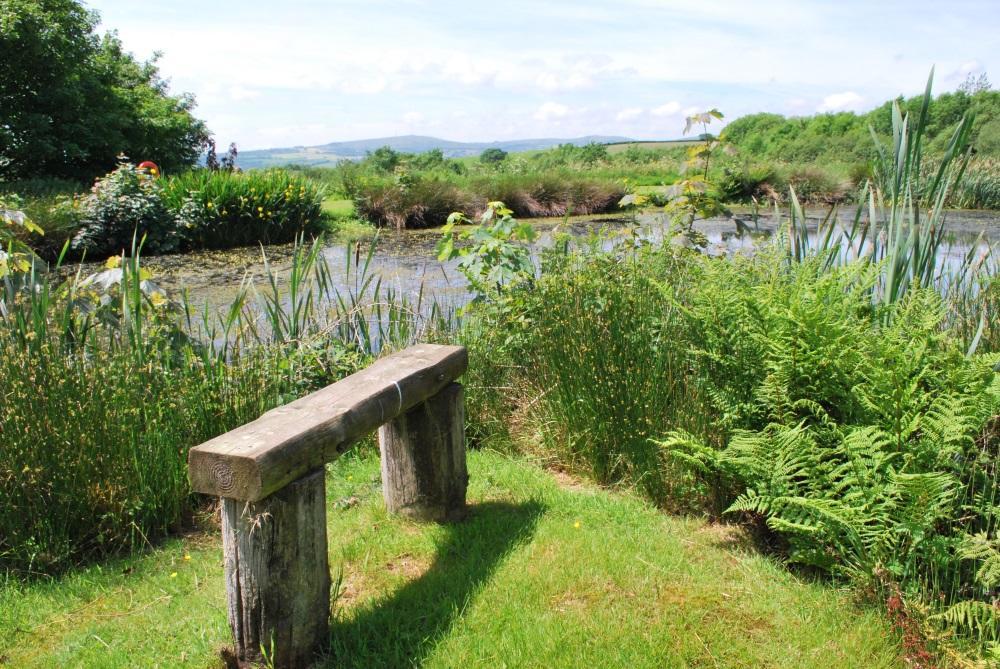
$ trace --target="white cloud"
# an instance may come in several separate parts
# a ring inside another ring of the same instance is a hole
[[[817,111],[822,112],[827,112],[851,110],[859,110],[862,106],[864,102],[864,97],[853,91],[847,91],[839,93],[831,94],[824,97],[822,103],[817,107]]]
[[[549,101],[542,104],[534,114],[535,119],[541,121],[549,121],[562,118],[568,115],[570,111],[568,106],[558,103]]]
[[[623,109],[617,113],[615,119],[620,122],[625,121],[632,120],[642,115],[644,110],[640,107],[631,107]]]
[[[536,86],[544,90],[577,90],[593,86],[594,82],[592,78],[588,75],[580,72],[573,72],[566,74],[554,72],[545,72],[538,75],[535,81]]]
[[[418,112],[411,111],[403,115],[403,122],[408,125],[418,124],[424,121],[425,117],[422,113]]]
[[[690,106],[683,109],[682,112],[685,117],[693,116],[693,115],[697,114],[702,110],[696,106]]]
[[[955,88],[969,73],[1000,71],[1000,52],[993,48],[1000,4],[977,0],[951,12],[915,11],[901,15],[884,3],[867,3],[865,23],[848,20],[861,0],[833,3],[772,0],[764,12],[743,12],[745,0],[718,0],[694,5],[688,0],[623,0],[620,4],[573,0],[501,3],[463,0],[344,0],[349,4],[294,0],[280,4],[185,0],[141,5],[123,0],[86,0],[102,17],[106,29],[117,29],[127,48],[146,59],[154,48],[165,52],[159,68],[174,92],[189,91],[198,96],[198,110],[223,146],[231,139],[246,147],[309,143],[322,132],[324,141],[407,132],[406,112],[421,112],[420,129],[454,139],[479,140],[518,137],[557,130],[556,135],[621,133],[621,114],[641,106],[645,111],[631,122],[649,139],[682,128],[683,105],[722,108],[728,119],[759,111],[795,114],[843,108],[863,109],[899,94],[919,94],[931,63],[938,64],[935,93]],[[325,119],[330,129],[310,129],[317,119]],[[663,25],[671,25],[671,40],[662,40]],[[467,114],[459,120],[451,115],[457,107]],[[704,49],[705,44],[724,44],[726,48]],[[691,66],[691,53],[699,53],[697,65]]]
[[[228,92],[230,99],[237,102],[251,100],[260,97],[261,93],[259,91],[238,85],[230,88]]]
[[[678,112],[681,104],[673,100],[651,110],[651,113],[655,116],[667,116],[672,115]]]

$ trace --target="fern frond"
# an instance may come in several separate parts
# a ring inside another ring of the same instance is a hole
[[[970,634],[983,641],[992,641],[1000,639],[1000,608],[996,605],[977,600],[963,600],[953,605],[941,613],[932,617]]]
[[[988,589],[1000,586],[1000,539],[990,539],[984,531],[975,535],[966,536],[958,551],[959,556],[964,559],[982,561],[976,573],[976,579],[983,586]]]

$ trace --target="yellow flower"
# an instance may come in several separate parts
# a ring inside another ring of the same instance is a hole
[[[578,529],[581,527],[581,523],[578,519],[574,524],[574,528]]]
[[[213,202],[209,201],[206,206],[210,209],[214,208],[214,206]]]
[[[190,554],[185,554],[183,558],[186,561],[190,561],[191,559],[191,558]]]
[[[177,572],[173,572],[170,574],[170,578],[172,579],[177,577]]]

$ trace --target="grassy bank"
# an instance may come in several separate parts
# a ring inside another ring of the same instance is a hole
[[[667,517],[633,496],[602,491],[545,473],[533,465],[490,452],[470,453],[470,520],[455,526],[420,525],[385,515],[378,487],[378,459],[348,457],[332,466],[328,478],[330,560],[340,587],[334,608],[329,654],[320,666],[537,667],[661,667],[666,666],[901,667],[892,632],[880,617],[857,607],[847,594],[789,574],[773,561],[754,552],[738,530]],[[159,662],[166,666],[221,666],[217,650],[228,643],[218,537],[199,534],[171,541],[146,555],[69,574],[54,581],[0,587],[0,655],[12,666],[128,667]]]

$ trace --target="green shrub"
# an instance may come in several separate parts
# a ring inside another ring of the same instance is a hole
[[[724,166],[720,176],[715,179],[714,183],[722,200],[726,202],[748,202],[754,199],[761,201],[783,190],[782,185],[777,180],[777,175],[773,166],[767,165],[749,165],[745,164],[740,166]]]
[[[99,255],[117,254],[132,248],[134,237],[145,237],[147,250],[152,253],[166,253],[178,250],[184,241],[177,228],[175,217],[164,197],[162,182],[129,163],[121,163],[117,169],[96,181],[89,194],[76,198],[74,206],[80,227],[72,242],[73,249]]]
[[[495,147],[486,149],[480,154],[479,159],[482,164],[494,164],[502,162],[507,158],[508,154],[506,151]]]
[[[668,461],[688,469],[714,487],[713,497],[728,505],[728,513],[764,520],[769,529],[785,541],[790,559],[867,586],[899,586],[914,600],[932,603],[941,617],[965,602],[989,602],[989,584],[980,583],[962,551],[969,536],[995,537],[1000,523],[997,455],[1000,448],[1000,377],[994,369],[1000,360],[996,354],[966,357],[961,342],[944,327],[946,308],[936,291],[912,289],[901,299],[873,313],[870,296],[876,277],[858,263],[822,273],[814,261],[786,273],[763,258],[745,263],[720,263],[704,276],[688,312],[701,339],[693,375],[712,404],[720,429],[731,436],[725,448],[678,430],[661,443]],[[978,645],[997,640],[995,631],[957,626]]]
[[[165,204],[175,213],[184,248],[225,248],[258,244],[286,243],[294,240],[297,235],[318,229],[322,214],[322,194],[311,181],[281,170],[258,172],[238,172],[197,170],[169,178],[164,185]]]

